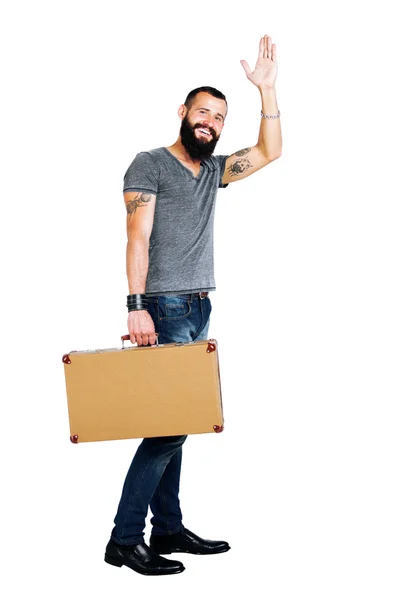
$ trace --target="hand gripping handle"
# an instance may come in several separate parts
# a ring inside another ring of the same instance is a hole
[[[128,334],[121,336],[122,345],[122,349],[124,349],[124,341],[129,341],[130,339],[130,335]],[[156,342],[155,346],[157,346],[159,345],[158,340],[158,333],[156,333]],[[147,346],[136,346],[139,347],[149,347]]]

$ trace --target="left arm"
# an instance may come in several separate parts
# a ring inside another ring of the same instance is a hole
[[[282,142],[280,118],[267,118],[261,117],[261,121],[257,145],[240,150],[230,156],[226,161],[224,173],[222,179],[222,183],[230,183],[249,176],[279,157],[282,150]],[[276,48],[270,37],[264,36],[260,41],[258,60],[254,72],[251,71],[246,61],[241,61],[243,67],[249,80],[256,85],[260,92],[262,103],[262,113],[268,115],[274,115],[278,114],[275,84],[277,73]]]

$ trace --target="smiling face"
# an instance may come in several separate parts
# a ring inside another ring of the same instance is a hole
[[[211,95],[205,92],[200,92],[195,96],[189,109],[184,105],[180,105],[179,114],[182,119],[180,134],[181,142],[192,159],[201,159],[211,156],[219,139],[220,135],[222,131],[227,110],[226,102]]]

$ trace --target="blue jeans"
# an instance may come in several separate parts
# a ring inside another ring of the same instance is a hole
[[[144,541],[143,535],[149,504],[153,515],[151,520],[152,532],[156,535],[164,535],[178,533],[182,528],[182,516],[179,500],[179,489],[182,455],[182,446],[188,435],[168,436],[143,439],[134,456],[126,477],[111,536],[118,545],[133,545]],[[159,343],[184,342],[207,339],[211,308],[209,296],[201,299],[198,294],[183,294],[174,296],[160,296],[148,297],[149,306],[148,310],[154,322]]]

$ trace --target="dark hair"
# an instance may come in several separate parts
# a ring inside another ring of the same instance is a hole
[[[188,110],[191,108],[193,101],[197,94],[201,92],[205,92],[219,99],[223,100],[227,103],[225,95],[221,92],[215,88],[207,86],[203,86],[195,89],[190,92],[187,97],[184,103]]]

